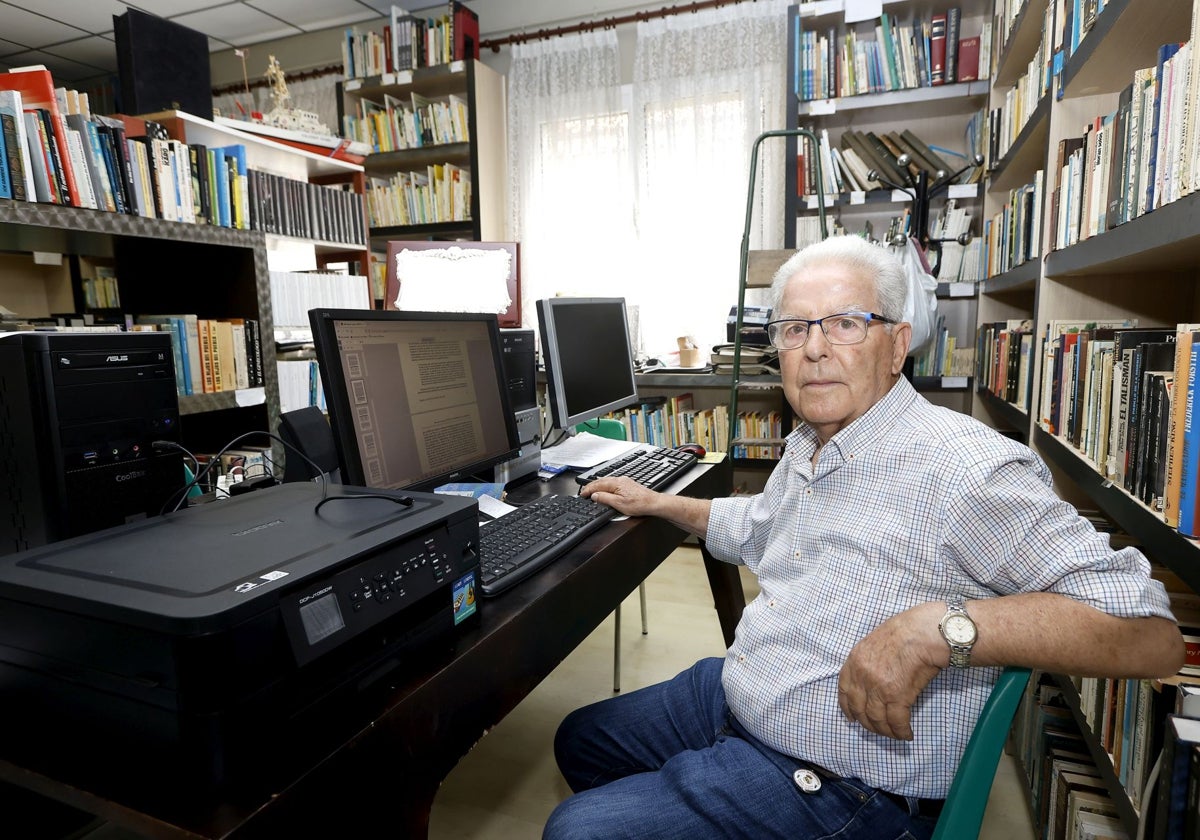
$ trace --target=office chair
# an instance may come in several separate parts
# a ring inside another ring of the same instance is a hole
[[[1016,712],[1031,674],[1028,668],[1010,666],[1005,668],[995,684],[969,740],[936,825],[932,840],[961,840],[978,837],[996,769]]]
[[[575,427],[577,432],[585,431],[607,439],[626,440],[625,427],[619,420],[608,418],[600,419],[579,424]],[[613,688],[614,692],[620,692],[620,644],[621,622],[621,606],[619,602],[614,612],[615,624],[614,647],[614,665]],[[647,606],[644,580],[639,586],[639,593],[643,635],[648,634],[647,615]]]

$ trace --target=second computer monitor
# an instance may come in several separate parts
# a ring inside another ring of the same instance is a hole
[[[309,315],[344,482],[378,488],[428,490],[446,482],[476,480],[482,470],[516,456],[520,445],[502,366],[499,326],[495,315],[386,311],[313,309]]]
[[[624,298],[577,298],[557,297],[538,300],[537,307],[553,427],[569,431],[577,425],[636,403],[638,398]]]

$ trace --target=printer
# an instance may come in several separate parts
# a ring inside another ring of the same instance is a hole
[[[0,757],[59,777],[133,780],[140,788],[213,790],[253,783],[268,786],[299,772],[297,759],[324,755],[375,719],[391,687],[411,676],[413,670],[452,651],[458,629],[477,619],[477,508],[474,499],[413,492],[401,493],[305,482],[286,484],[73,538],[0,559],[0,702],[6,710]]]

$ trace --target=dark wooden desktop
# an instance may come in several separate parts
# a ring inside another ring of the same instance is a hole
[[[438,786],[463,755],[526,696],[636,588],[684,539],[684,532],[658,519],[630,519],[610,523],[550,566],[496,598],[482,601],[479,624],[462,634],[452,656],[444,656],[392,686],[378,707],[368,710],[371,723],[312,766],[290,768],[287,782],[268,792],[203,795],[184,789],[176,795],[153,794],[101,778],[81,778],[64,768],[47,775],[0,760],[0,778],[150,837],[189,838],[371,837],[420,838],[427,836],[430,809]],[[705,551],[704,560],[726,643],[730,642],[744,602],[737,568],[711,558]],[[698,497],[722,496],[730,492],[732,472],[728,459],[720,464],[694,467],[681,494]],[[549,492],[576,492],[570,476],[560,476],[551,483],[533,481],[510,492],[516,502]]]

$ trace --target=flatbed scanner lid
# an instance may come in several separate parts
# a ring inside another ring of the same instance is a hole
[[[276,604],[280,593],[310,576],[330,570],[447,521],[477,517],[474,499],[412,492],[402,494],[329,484],[327,496],[388,495],[413,498],[411,507],[382,497],[330,502],[313,512],[322,495],[322,486],[308,482],[284,484],[82,536],[0,558],[0,597],[176,633],[216,632]]]

